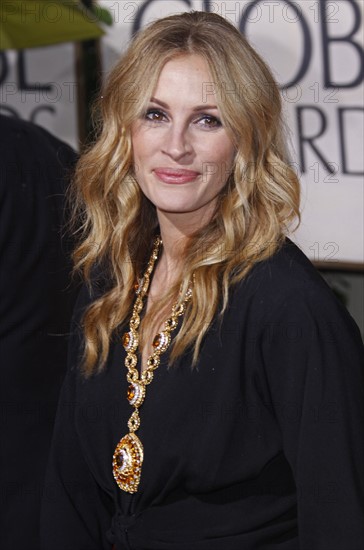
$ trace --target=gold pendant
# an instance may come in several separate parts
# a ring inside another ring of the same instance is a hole
[[[129,493],[134,493],[137,491],[141,475],[141,469],[144,455],[143,446],[141,442],[135,433],[129,433],[122,438],[118,444],[114,452],[112,464],[113,466],[113,475],[119,488]]]
[[[124,333],[122,341],[126,354],[124,363],[127,370],[127,380],[129,384],[127,392],[127,398],[130,405],[135,408],[128,422],[129,433],[120,440],[114,452],[112,461],[113,475],[118,486],[122,490],[129,493],[137,492],[141,476],[141,471],[144,455],[143,445],[135,433],[140,428],[140,418],[138,409],[142,406],[146,393],[146,386],[152,382],[155,370],[160,366],[160,355],[166,351],[171,342],[171,332],[178,327],[178,317],[182,316],[192,295],[192,288],[190,284],[184,297],[180,292],[179,298],[173,306],[171,316],[164,322],[164,330],[157,334],[152,343],[154,352],[148,357],[146,370],[139,375],[137,368],[138,358],[136,354],[139,344],[139,335],[138,330],[141,321],[139,315],[143,308],[143,301],[149,288],[150,278],[162,241],[158,236],[154,242],[154,246],[152,254],[142,280],[138,280],[136,291],[137,297],[134,304],[128,332]]]

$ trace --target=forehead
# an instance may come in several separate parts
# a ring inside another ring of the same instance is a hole
[[[194,54],[175,57],[163,66],[158,79],[156,87],[153,93],[153,97],[164,102],[180,100],[187,106],[195,104],[202,104],[206,103],[206,91],[209,90],[209,95],[211,100],[212,78],[207,61],[201,56]]]

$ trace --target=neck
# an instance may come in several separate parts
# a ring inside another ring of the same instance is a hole
[[[183,259],[183,250],[188,237],[191,232],[186,230],[187,229],[180,224],[176,224],[174,220],[162,213],[158,214],[160,233],[163,243],[162,255],[160,259],[164,265],[168,267],[168,270],[176,270]]]
[[[149,296],[153,296],[156,292],[164,292],[174,284],[178,279],[183,267],[184,249],[189,235],[192,234],[194,228],[189,227],[185,224],[178,223],[178,215],[173,216],[158,211],[158,217],[160,233],[163,243],[158,262],[156,266],[151,285]]]
[[[166,258],[168,265],[179,265],[183,259],[183,250],[189,237],[208,222],[211,216],[211,211],[209,209],[201,212],[200,210],[192,213],[168,213],[157,210],[160,232],[163,242],[163,255]]]

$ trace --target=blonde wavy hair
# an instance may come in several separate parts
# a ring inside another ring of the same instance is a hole
[[[78,164],[71,198],[74,209],[74,218],[79,225],[79,243],[74,253],[75,266],[92,287],[97,272],[106,283],[84,314],[83,325],[85,342],[83,368],[86,376],[103,368],[106,362],[112,336],[129,318],[135,295],[133,290],[137,276],[141,275],[151,252],[153,237],[159,229],[155,207],[141,192],[133,172],[131,124],[144,114],[165,63],[176,56],[194,54],[202,56],[208,63],[223,123],[234,143],[236,150],[234,169],[219,197],[215,211],[209,223],[190,236],[185,243],[183,267],[177,282],[144,317],[141,329],[149,323],[157,311],[164,311],[178,295],[181,285],[183,294],[193,276],[194,281],[193,296],[171,348],[170,363],[174,363],[187,348],[193,350],[193,364],[196,364],[203,339],[216,314],[222,315],[227,306],[230,287],[243,279],[254,265],[272,255],[282,243],[288,228],[294,219],[299,219],[299,182],[287,159],[281,113],[281,100],[279,91],[268,67],[238,30],[219,15],[203,12],[192,12],[170,16],[153,22],[134,37],[128,49],[111,72],[97,105],[100,126],[98,139],[82,156]]]

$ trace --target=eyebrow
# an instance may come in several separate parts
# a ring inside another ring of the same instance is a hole
[[[216,110],[219,108],[215,105],[210,105],[202,104],[204,105],[199,105],[193,108],[193,111],[197,111],[210,110],[214,109]],[[155,103],[166,109],[169,109],[169,105],[166,103],[154,97],[150,97],[150,102]]]

